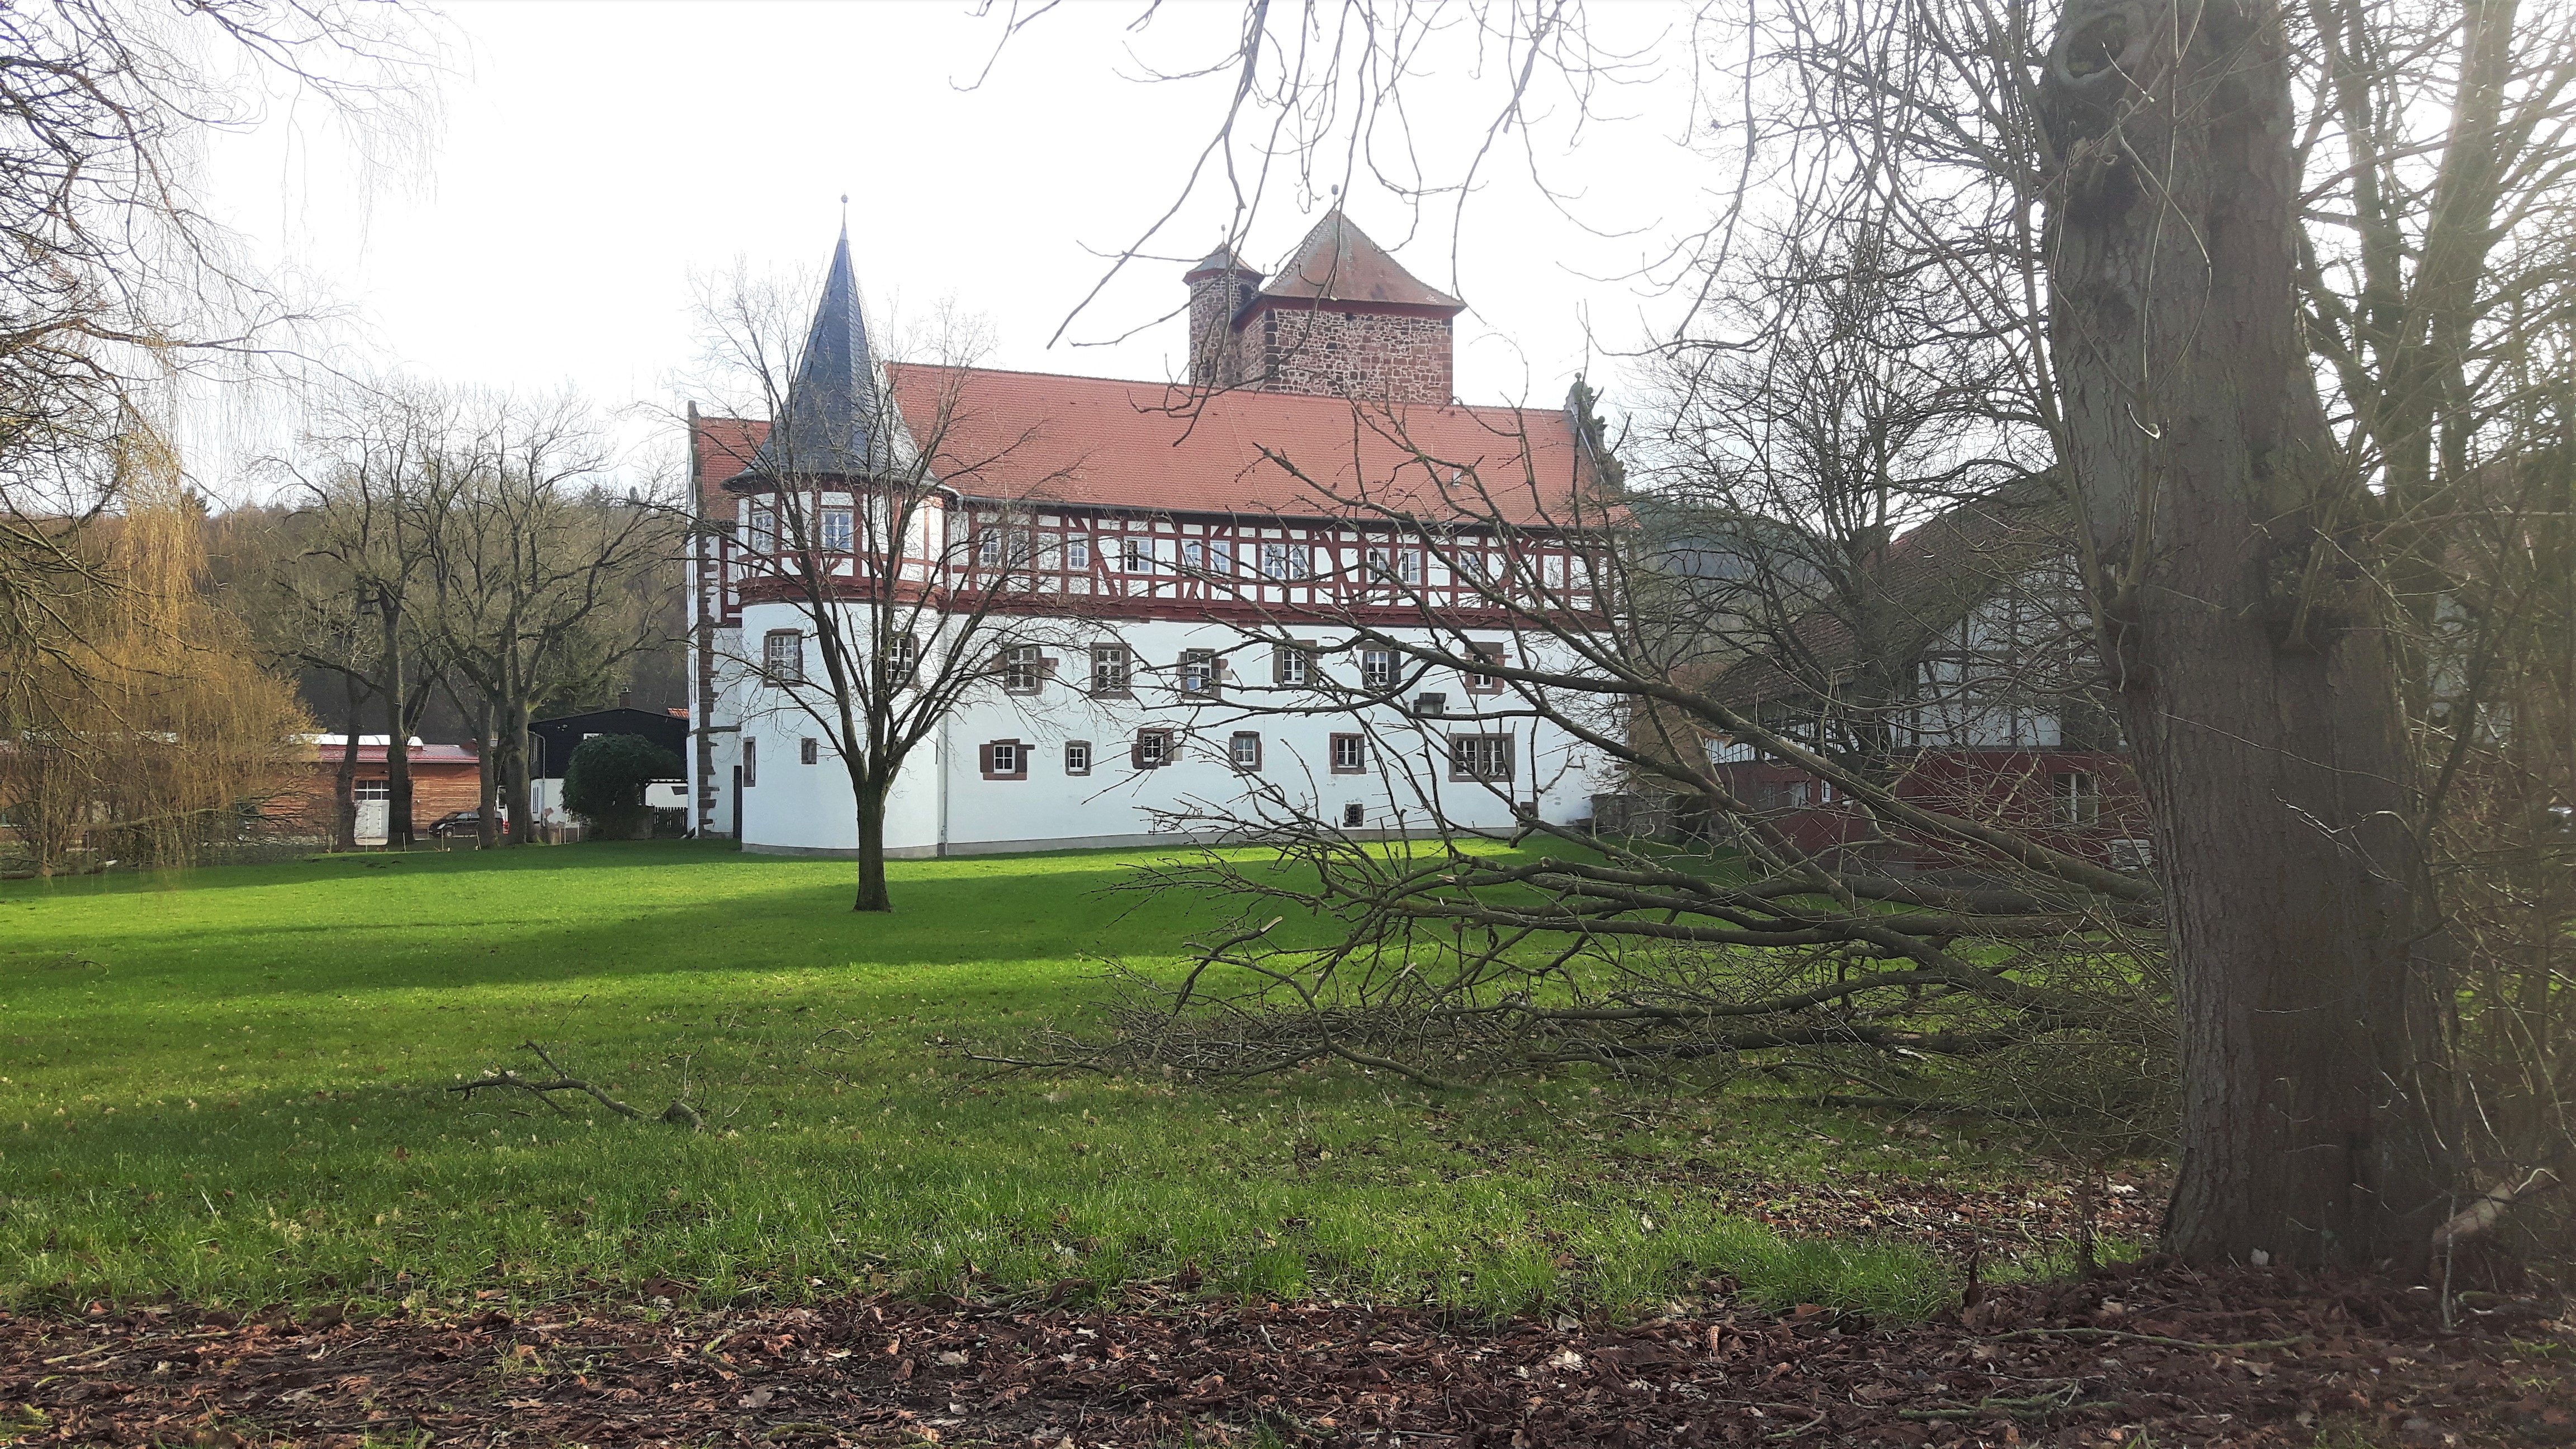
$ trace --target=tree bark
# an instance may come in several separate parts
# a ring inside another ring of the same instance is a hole
[[[500,751],[503,764],[504,807],[509,818],[508,844],[525,845],[535,841],[531,804],[528,740],[529,706],[525,701],[514,699],[504,704]]]
[[[884,819],[889,785],[853,780],[857,802],[856,819],[859,850],[856,893],[853,908],[854,912],[889,912],[893,910],[885,872],[885,848]]]
[[[491,849],[500,843],[498,812],[500,793],[494,711],[489,699],[479,699],[476,711],[476,736],[478,744],[478,800],[477,841],[478,849]]]
[[[333,850],[346,851],[355,849],[356,807],[354,792],[359,734],[363,724],[360,689],[355,677],[343,675],[345,707],[343,755],[335,773],[335,792],[333,822]]]
[[[2421,853],[2409,825],[2414,801],[2393,650],[2362,550],[2372,499],[2330,435],[2297,319],[2295,231],[2299,208],[2287,42],[2271,0],[2074,0],[2048,62],[2048,119],[2061,174],[2050,215],[2051,347],[2064,400],[2062,454],[2085,516],[2108,635],[2104,643],[2150,801],[2171,922],[2185,1094],[2182,1151],[2165,1233],[2168,1249],[2193,1262],[2420,1263],[2449,1207],[2447,1024]]]
[[[413,791],[408,754],[408,681],[400,625],[400,604],[390,590],[379,595],[384,643],[384,691],[388,734],[388,849],[407,850],[413,842]]]

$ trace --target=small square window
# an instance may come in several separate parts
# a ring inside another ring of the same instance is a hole
[[[1147,729],[1139,731],[1131,751],[1131,762],[1136,769],[1160,768],[1172,762],[1174,750],[1173,732],[1167,729]]]
[[[763,649],[763,672],[772,683],[798,684],[804,681],[802,645],[802,634],[795,630],[776,630],[765,634]]]
[[[1247,732],[1232,733],[1229,743],[1229,758],[1235,769],[1247,771],[1259,771],[1262,766],[1262,738],[1257,732]]]
[[[1070,776],[1086,776],[1091,772],[1092,760],[1092,744],[1087,741],[1068,741],[1064,747],[1064,772]]]
[[[799,751],[800,763],[804,765],[815,765],[819,763],[819,740],[812,738],[802,738],[799,743]]]
[[[1498,692],[1503,682],[1494,674],[1471,670],[1464,673],[1464,687],[1471,692]],[[1468,657],[1480,662],[1498,665],[1504,661],[1504,647],[1500,644],[1472,643],[1467,646]]]
[[[1126,647],[1119,645],[1096,645],[1091,648],[1092,670],[1092,693],[1099,695],[1125,695],[1131,690],[1131,656]]]
[[[1361,682],[1363,687],[1372,690],[1392,689],[1396,679],[1396,656],[1394,651],[1385,649],[1369,649],[1361,652]]]
[[[1316,675],[1314,653],[1311,647],[1297,644],[1274,645],[1273,658],[1273,683],[1279,686],[1297,688],[1307,687],[1313,683]]]
[[[1344,828],[1364,826],[1366,815],[1365,806],[1361,803],[1354,802],[1343,805],[1341,821]]]
[[[1003,687],[1008,693],[1033,694],[1038,692],[1043,682],[1045,666],[1041,648],[1035,645],[1015,645],[1004,648]]]
[[[1330,737],[1330,771],[1337,774],[1352,774],[1365,773],[1367,766],[1366,737],[1359,734],[1335,734]]]
[[[1450,741],[1451,763],[1450,777],[1454,781],[1507,781],[1512,778],[1514,761],[1511,737],[1507,735],[1452,736]]]
[[[979,750],[979,762],[983,776],[988,780],[1025,780],[1027,776],[1027,746],[1018,740],[1001,740],[982,745]]]
[[[1197,697],[1206,697],[1215,695],[1219,669],[1217,655],[1213,650],[1194,649],[1184,651],[1179,666],[1179,689],[1182,694]]]
[[[1420,717],[1440,717],[1446,714],[1446,695],[1438,692],[1426,692],[1416,697],[1415,712]]]
[[[819,515],[818,544],[825,552],[844,553],[853,551],[855,537],[853,509],[841,505],[822,508]]]

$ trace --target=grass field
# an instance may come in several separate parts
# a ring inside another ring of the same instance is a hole
[[[706,1296],[798,1297],[859,1287],[1089,1294],[1195,1269],[1207,1292],[1439,1302],[1476,1315],[1550,1307],[1635,1311],[1731,1274],[1749,1296],[1914,1314],[1950,1290],[1941,1268],[1913,1247],[1781,1238],[1720,1211],[1657,1163],[1814,1181],[1854,1164],[1968,1174],[2011,1171],[2008,1149],[1911,1140],[1759,1099],[1648,1099],[1574,1078],[1439,1099],[1385,1078],[1329,1071],[1232,1091],[1142,1081],[989,1076],[942,1048],[1080,1016],[1099,956],[1163,964],[1223,903],[1105,893],[1138,857],[1092,854],[894,863],[895,917],[848,914],[849,867],[671,843],[385,856],[0,886],[0,1299],[20,1304],[163,1296],[218,1303],[566,1296],[670,1280]],[[528,1037],[650,1114],[684,1092],[708,1122],[701,1132],[446,1090],[491,1065],[536,1066],[516,1045]]]

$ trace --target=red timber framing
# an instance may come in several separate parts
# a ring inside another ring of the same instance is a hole
[[[965,601],[986,589],[1002,588],[1003,597],[974,601],[1007,614],[1074,612],[1101,618],[1199,617],[1248,624],[1276,618],[1344,617],[1390,624],[1500,620],[1507,614],[1487,596],[1504,590],[1524,608],[1580,614],[1600,613],[1595,556],[1576,539],[1517,529],[1507,535],[1464,527],[1430,536],[1311,520],[1095,509],[1076,511],[989,500],[948,500],[944,513],[965,526],[941,551],[916,544],[901,561],[899,594],[909,600],[927,589]],[[800,585],[757,549],[768,531],[751,522],[767,490],[745,496],[743,517],[724,551],[724,613],[736,619],[743,604],[801,597]],[[828,554],[823,574],[847,580],[842,597],[855,603],[871,601],[886,567]],[[808,498],[808,508],[843,507],[837,495]]]

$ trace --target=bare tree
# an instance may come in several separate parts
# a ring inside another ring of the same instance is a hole
[[[631,608],[633,578],[668,561],[678,550],[671,512],[642,492],[612,493],[605,484],[610,462],[594,415],[578,399],[566,395],[540,400],[494,397],[461,401],[454,428],[439,439],[419,502],[433,627],[443,657],[489,712],[499,805],[509,821],[506,844],[527,844],[533,839],[528,726],[536,706],[574,680],[589,682],[656,639],[652,619]]]
[[[834,253],[807,327],[803,296],[739,276],[709,291],[701,307],[711,361],[728,381],[750,393],[748,411],[771,420],[730,489],[745,497],[746,522],[732,530],[743,597],[791,605],[800,628],[746,644],[744,656],[728,661],[751,694],[751,710],[807,719],[846,773],[853,795],[858,856],[854,911],[893,910],[884,868],[886,807],[905,764],[964,699],[980,689],[1035,688],[1047,644],[1062,643],[1043,620],[1081,613],[1082,599],[1040,589],[1059,564],[1038,558],[1034,517],[1051,479],[1012,476],[1008,501],[975,497],[978,480],[1003,475],[1016,445],[964,427],[969,333],[951,320],[933,361],[887,366],[872,349],[845,235]]]
[[[1694,300],[1722,307],[1749,238],[1781,238],[1808,252],[1865,219],[1898,260],[1948,288],[1953,315],[1900,322],[1993,349],[1992,415],[2023,427],[2070,505],[2073,580],[2150,799],[2178,1005],[2184,1132],[2167,1246],[2196,1261],[2419,1262],[2469,1192],[2456,1035],[2463,942],[2434,840],[2458,795],[2415,741],[2475,738],[2461,716],[2426,736],[2447,612],[2461,609],[2464,493],[2527,448],[2564,372],[2529,364],[2558,345],[2552,311],[2576,156],[2567,130],[2568,16],[2500,1],[2452,5],[2074,0],[2061,10],[1883,0],[1796,0],[1751,11],[1702,10],[1700,83],[1735,124],[1706,133],[1720,213],[1685,246]],[[1429,60],[1390,49],[1446,20],[1524,63],[1495,71],[1492,135],[1530,135],[1532,77],[1573,61],[1575,95],[1612,69],[1553,37],[1580,31],[1580,12],[1553,4],[1247,7],[1237,89],[1210,153],[1366,171],[1389,97]],[[1597,661],[1622,688],[1800,766],[1904,830],[1958,837],[2109,900],[2148,899],[2045,861],[2028,829],[1908,817],[1861,775],[1738,712],[1723,718]],[[1817,862],[1813,891],[1831,899],[1849,877]]]
[[[418,111],[419,32],[413,14],[396,4],[349,6],[293,0],[38,0],[0,12],[0,111],[11,119],[0,145],[0,265],[8,300],[0,310],[0,687],[6,719],[42,720],[50,699],[20,689],[40,673],[82,663],[74,599],[104,582],[72,535],[112,504],[115,448],[135,408],[158,415],[147,394],[174,375],[257,361],[291,334],[302,312],[228,255],[225,233],[200,210],[193,192],[194,146],[206,133],[256,118],[238,92],[243,75],[285,80],[376,140],[403,134]]]

